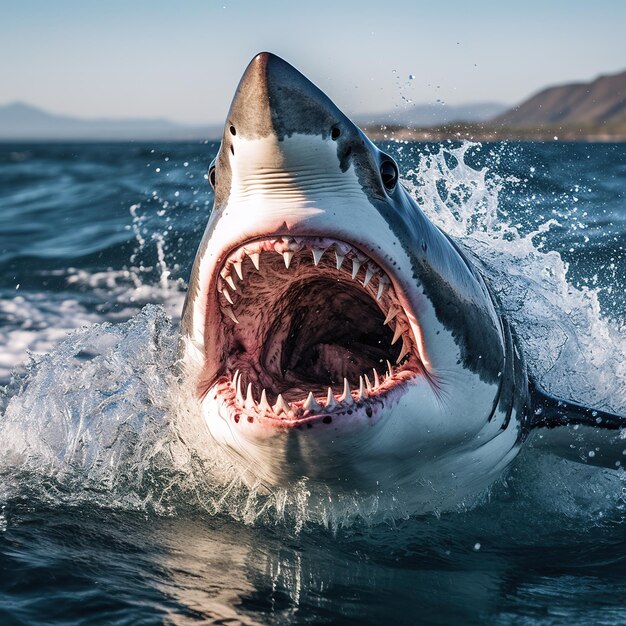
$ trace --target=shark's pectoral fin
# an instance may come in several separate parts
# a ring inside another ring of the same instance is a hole
[[[538,388],[536,384],[531,383],[530,388],[534,411],[531,424],[533,428],[555,428],[563,426],[578,425],[610,430],[617,430],[626,428],[626,417],[550,396]]]
[[[533,447],[541,447],[566,458],[595,465],[616,468],[626,463],[626,416],[616,414],[556,398],[543,392],[534,382],[530,381],[530,386],[533,409],[531,420],[531,427],[537,430],[533,438]]]

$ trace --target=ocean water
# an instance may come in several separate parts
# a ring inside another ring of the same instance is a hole
[[[205,174],[218,144],[0,145],[0,385],[0,624],[383,624],[625,624],[626,620],[626,474],[619,463],[609,469],[592,466],[595,450],[580,448],[580,462],[555,457],[537,439],[529,441],[508,471],[478,502],[463,502],[454,510],[415,515],[397,494],[336,494],[301,483],[269,494],[241,482],[237,470],[211,441],[176,365],[177,326],[191,263],[211,209],[212,195]],[[442,144],[394,143],[385,146],[399,161],[407,185],[432,220],[452,235],[479,262],[517,330],[533,374],[552,392],[601,408],[626,413],[626,144],[569,144],[553,143]]]

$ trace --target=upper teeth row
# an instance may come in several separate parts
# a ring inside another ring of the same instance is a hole
[[[378,276],[378,282],[375,299],[380,300],[389,284],[389,279],[376,264],[369,260],[364,256],[345,244],[333,243],[325,248],[312,246],[311,250],[313,262],[316,267],[329,247],[334,246],[335,266],[337,270],[341,269],[347,255],[350,255],[352,264],[351,269],[352,279],[356,279],[360,269],[365,262],[367,264],[362,284],[364,288],[370,284],[374,276]],[[226,263],[220,274],[224,282],[217,286],[229,304],[234,304],[230,290],[237,291],[237,287],[231,271],[232,268],[241,282],[243,278],[243,271],[242,264],[245,257],[249,257],[256,270],[260,271],[261,257],[261,250],[257,247],[254,251],[244,248],[230,262]],[[272,248],[282,256],[286,269],[290,267],[294,254],[305,246],[296,240],[292,239],[278,241]],[[232,310],[226,311],[229,317],[238,323]]]
[[[352,405],[356,402],[368,398],[381,384],[381,379],[377,371],[373,368],[373,384],[366,374],[360,375],[358,391],[352,392],[348,381],[345,377],[342,395],[335,397],[332,388],[328,387],[326,398],[322,401],[323,405],[314,397],[313,392],[309,392],[306,400],[290,404],[279,394],[274,405],[270,405],[267,399],[267,394],[264,388],[261,393],[260,399],[257,403],[252,396],[252,383],[248,383],[245,399],[242,392],[240,373],[237,369],[232,381],[237,403],[248,411],[255,410],[261,414],[272,413],[277,416],[284,414],[288,416],[298,410],[313,412],[323,411],[327,412]],[[385,374],[388,380],[393,374],[393,367],[387,360],[387,370]]]
[[[224,282],[218,285],[226,301],[222,306],[223,312],[236,324],[240,323],[232,307],[233,299],[230,289],[237,292],[237,287],[230,271],[231,266],[241,281],[243,281],[242,263],[245,258],[249,256],[256,270],[260,270],[261,248],[267,252],[274,251],[282,255],[287,268],[289,268],[295,252],[308,247],[303,241],[291,238],[284,238],[274,242],[265,241],[257,243],[255,247],[240,248],[229,260],[220,274]],[[313,261],[316,267],[329,247],[334,247],[336,269],[341,269],[347,256],[351,256],[352,264],[351,275],[355,280],[362,265],[367,262],[367,267],[362,284],[364,288],[370,284],[374,276],[378,275],[378,286],[375,298],[380,301],[389,284],[389,279],[378,266],[348,245],[340,242],[334,242],[322,247],[311,247]],[[395,319],[395,324],[392,346],[402,337],[402,347],[396,362],[398,363],[410,352],[409,331],[408,325],[404,316],[397,316],[402,309],[390,302],[383,324],[388,325]]]

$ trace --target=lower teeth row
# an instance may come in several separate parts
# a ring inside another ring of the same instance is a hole
[[[351,392],[348,380],[344,377],[344,385],[342,394],[335,399],[332,388],[328,387],[327,395],[323,405],[318,402],[311,391],[302,404],[298,401],[291,404],[285,400],[280,393],[274,405],[270,405],[267,399],[266,389],[262,390],[260,399],[257,403],[252,396],[252,383],[248,384],[245,400],[242,393],[241,384],[241,375],[239,371],[235,373],[232,383],[235,390],[237,404],[248,411],[255,410],[260,413],[272,413],[277,416],[283,414],[287,415],[291,411],[298,409],[314,413],[322,411],[326,412],[334,410],[342,406],[349,406],[355,403],[368,398],[381,384],[381,379],[377,371],[373,368],[373,384],[368,376],[364,374],[359,377],[359,391]],[[389,379],[393,374],[393,366],[387,361],[386,379]]]

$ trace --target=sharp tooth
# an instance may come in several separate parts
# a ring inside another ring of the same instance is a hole
[[[384,324],[386,325],[392,320],[396,317],[399,311],[396,307],[391,307],[388,312],[386,318],[385,317]]]
[[[242,265],[242,261],[238,261],[232,264],[240,280],[243,280]]]
[[[326,403],[325,407],[326,409],[330,409],[334,408],[337,404],[331,389],[330,386],[328,389]]]
[[[258,404],[258,409],[263,412],[270,410],[271,408],[267,400],[266,392],[265,387],[262,391],[260,400]]]
[[[344,255],[340,255],[337,251],[335,251],[336,261],[336,267],[338,271],[341,267],[343,263],[345,257]]]
[[[239,376],[237,380],[236,389],[237,389],[236,394],[236,400],[238,404],[243,405],[244,401],[241,389],[241,376]]]
[[[233,304],[233,301],[229,291],[226,287],[222,291],[223,294],[226,299],[231,304]]]
[[[235,390],[236,392],[239,374],[239,370],[236,370],[236,371],[233,377],[232,382],[233,387]]]
[[[253,264],[256,270],[259,270],[260,266],[260,253],[256,252],[257,253],[251,253],[248,255],[252,261]]]
[[[247,387],[247,392],[246,396],[245,405],[244,405],[246,409],[253,409],[257,406],[256,405],[252,396],[252,385],[250,382]]]
[[[276,401],[275,405],[273,406],[273,410],[276,415],[280,415],[282,413],[288,413],[291,407],[283,398],[281,394],[279,394]]]
[[[403,342],[403,346],[397,361],[398,364],[410,351],[410,347],[408,343],[409,342]]]
[[[389,360],[386,360],[386,362],[388,369],[388,376],[391,376],[393,373],[393,368]]]
[[[387,285],[386,284],[387,282],[384,276],[381,276],[380,280],[379,281],[376,299],[380,300],[382,296]]]
[[[344,378],[344,383],[343,394],[339,397],[339,401],[346,404],[352,404],[353,402],[352,396],[350,391],[350,387],[347,378]]]
[[[234,323],[239,324],[239,322],[234,313],[231,307],[223,307],[223,310],[226,314]]]
[[[352,273],[352,279],[356,279],[355,278],[361,266],[361,263],[355,258],[353,258],[352,264],[353,262]]]
[[[367,375],[365,374],[364,373],[364,378],[366,385],[367,391],[370,392],[371,392],[372,388],[372,385]]]
[[[315,267],[316,266],[318,265],[325,251],[326,250],[313,248],[312,251],[314,263]]]
[[[363,376],[360,376],[359,381],[360,382],[359,389],[359,397],[361,398],[365,398],[366,396],[366,392],[364,380]]]
[[[290,251],[286,251],[282,253],[282,255],[284,260],[285,266],[288,269],[290,265],[292,259],[294,255],[294,252]]]
[[[234,282],[231,275],[229,274],[223,277],[225,281],[226,281],[233,291],[235,291],[237,290]]]
[[[402,335],[403,330],[401,324],[398,322],[396,326],[393,338],[391,343],[393,346]]]
[[[372,267],[368,265],[366,272],[365,277],[363,284],[365,288],[369,283],[376,272],[376,270],[372,268]]]
[[[318,410],[322,408],[316,400],[311,391],[303,405],[303,409],[306,410],[313,411]]]
[[[374,388],[376,388],[380,385],[380,381],[378,373],[376,369],[374,367],[373,371],[374,377]]]

